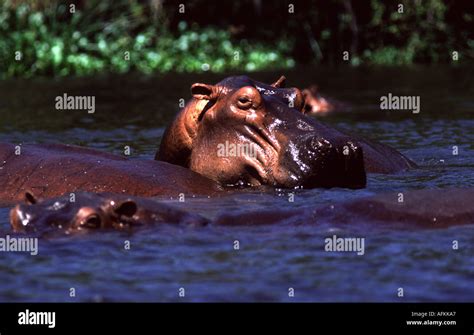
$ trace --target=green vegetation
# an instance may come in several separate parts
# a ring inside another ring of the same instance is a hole
[[[56,0],[1,0],[0,7],[0,78],[17,77],[87,75],[104,72],[124,73],[130,71],[147,73],[177,71],[184,72],[214,71],[219,72],[233,70],[249,71],[292,67],[296,64],[327,63],[343,63],[342,51],[350,51],[349,64],[406,65],[416,63],[452,63],[452,51],[459,51],[459,62],[468,61],[474,54],[474,39],[472,27],[474,23],[474,6],[466,8],[452,1],[449,7],[443,0],[409,1],[363,1],[337,0],[296,1],[294,14],[288,15],[287,2],[274,2],[271,11],[261,11],[256,7],[258,2],[250,0],[232,4],[203,0],[187,1],[187,12],[198,13],[193,17],[177,15],[177,3],[160,0],[117,0],[113,1],[81,0],[71,13],[70,1]],[[399,12],[399,3],[403,3],[403,13]]]
[[[35,10],[26,3],[14,7],[7,2],[0,6],[0,62],[1,76],[5,77],[45,75],[65,76],[70,75],[88,75],[105,71],[121,73],[134,70],[146,73],[174,71],[182,72],[205,71],[209,70],[217,72],[232,70],[252,71],[257,69],[293,67],[294,61],[286,55],[292,46],[284,40],[276,44],[250,43],[246,40],[233,41],[228,31],[211,27],[198,28],[196,24],[190,26],[185,22],[180,22],[176,34],[155,25],[145,26],[141,24],[141,5],[136,4],[131,6],[120,0],[114,8],[110,3],[98,2],[88,11],[77,10],[72,15],[67,5],[50,6],[43,10]],[[125,11],[128,15],[120,15]]]
[[[407,65],[417,62],[427,62],[436,63],[441,61],[448,62],[452,61],[452,51],[462,51],[457,48],[466,49],[467,45],[463,46],[456,42],[454,28],[446,23],[446,17],[448,7],[442,0],[426,0],[415,6],[411,3],[402,1],[392,5],[376,0],[371,0],[371,6],[374,14],[368,25],[368,30],[378,35],[370,44],[363,54],[363,59],[375,64],[390,65]],[[464,18],[466,23],[474,20],[474,15],[465,14]],[[385,45],[387,40],[391,45]],[[403,4],[403,7],[399,7],[399,3]]]

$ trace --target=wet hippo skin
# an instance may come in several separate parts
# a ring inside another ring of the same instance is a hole
[[[317,187],[333,187],[360,188],[366,186],[366,172],[383,173],[393,173],[403,171],[416,165],[396,150],[385,145],[335,129],[304,114],[308,110],[305,95],[297,88],[284,88],[285,79],[283,76],[271,85],[256,81],[246,76],[229,77],[214,85],[196,83],[191,86],[192,99],[177,115],[165,132],[156,159],[183,166],[226,185],[243,185],[247,186],[266,185],[289,188],[296,187],[312,188]],[[217,149],[225,143],[236,146],[255,148],[256,155],[222,156]]]
[[[26,191],[31,190],[38,196],[43,198],[61,195],[67,192],[79,191],[125,193],[131,195],[148,196],[163,195],[176,198],[180,193],[187,195],[201,194],[210,195],[220,191],[220,187],[213,181],[182,167],[152,160],[133,160],[123,157],[86,148],[68,145],[54,144],[28,145],[21,146],[21,155],[15,155],[15,147],[11,144],[0,143],[0,201],[6,203],[21,200]]]
[[[15,206],[10,212],[10,221],[12,228],[16,232],[40,235],[83,233],[100,230],[129,230],[143,226],[155,224],[167,224],[193,226],[202,226],[207,224],[208,220],[203,217],[151,199],[120,194],[76,192],[73,199],[69,193],[63,196],[42,200],[27,191],[24,195],[24,202]]]
[[[273,210],[264,210],[239,213],[223,213],[216,218],[214,223],[218,225],[233,225],[298,224],[365,225],[383,225],[406,228],[426,228],[433,229],[459,225],[467,225],[474,224],[474,189],[469,188],[463,189],[452,188],[439,190],[428,189],[402,192],[403,202],[399,202],[400,198],[400,192],[386,193],[354,200],[310,207],[277,211]]]
[[[407,191],[403,193],[403,202],[399,202],[400,193],[386,193],[375,196],[311,207],[307,206],[297,209],[275,210],[232,211],[219,214],[212,221],[197,214],[149,199],[118,194],[100,194],[80,192],[75,193],[75,201],[71,202],[69,194],[44,200],[39,200],[29,192],[25,193],[23,202],[15,206],[10,213],[10,222],[14,231],[20,232],[44,234],[57,232],[64,233],[89,232],[107,229],[123,230],[146,225],[166,223],[171,224],[182,224],[188,226],[203,226],[209,224],[219,226],[251,226],[272,224],[285,225],[325,225],[336,226],[353,225],[358,227],[365,225],[372,227],[381,225],[394,228],[413,229],[436,229],[459,225],[474,224],[474,206],[471,201],[474,197],[474,189],[448,189],[444,190],[427,190]]]

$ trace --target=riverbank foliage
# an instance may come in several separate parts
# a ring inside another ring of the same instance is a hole
[[[405,65],[417,63],[445,63],[470,61],[474,55],[474,6],[438,0],[414,1],[352,1],[348,0],[292,1],[293,9],[284,1],[274,2],[270,10],[262,1],[251,0],[225,3],[203,0],[183,1],[185,8],[180,8],[181,2],[161,0],[116,0],[112,2],[93,0],[72,1],[54,0],[3,0],[0,4],[0,76],[4,78],[14,77],[89,75],[105,72],[123,73],[133,71],[148,73],[162,72],[243,71],[290,68],[298,64],[348,64]],[[453,51],[458,52],[458,59],[453,60]]]

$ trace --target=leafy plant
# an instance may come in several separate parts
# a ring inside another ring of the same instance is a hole
[[[0,5],[0,77],[28,77],[40,75],[66,76],[71,75],[89,75],[105,71],[122,73],[129,71],[139,71],[145,73],[175,71],[179,72],[244,70],[251,71],[276,67],[285,68],[294,66],[294,61],[287,56],[291,47],[290,43],[281,43],[276,46],[262,43],[251,43],[247,40],[233,41],[230,32],[212,27],[189,26],[182,21],[176,34],[157,24],[150,25],[143,6],[135,2],[123,1],[114,2],[113,7],[109,2],[89,1],[87,10],[75,9],[74,13],[70,12],[69,4],[62,2],[39,11],[26,2],[15,6],[8,0]]]

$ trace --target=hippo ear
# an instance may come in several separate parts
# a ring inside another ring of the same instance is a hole
[[[31,191],[26,191],[24,195],[25,197],[25,203],[29,205],[32,205],[37,203],[37,198],[35,197]]]
[[[308,114],[311,112],[312,108],[312,106],[310,102],[310,98],[311,92],[310,94],[309,89],[304,89],[302,92],[304,102],[302,110],[301,110],[303,114]]]
[[[200,83],[196,83],[191,86],[191,92],[194,98],[201,100],[210,100],[214,99],[215,95],[214,93],[215,91],[215,86],[213,85],[209,85]]]
[[[285,87],[286,77],[282,75],[277,81],[271,84],[272,87],[279,88],[283,88]]]
[[[135,201],[131,200],[126,200],[122,202],[117,204],[117,206],[113,209],[115,213],[119,215],[120,216],[132,217],[137,211],[137,205]]]

